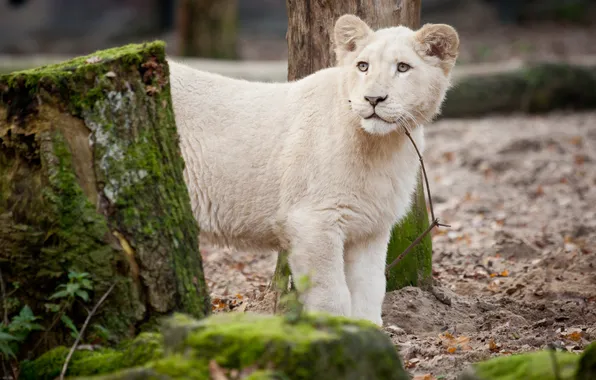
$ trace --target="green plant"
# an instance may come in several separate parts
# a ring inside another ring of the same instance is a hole
[[[70,270],[68,274],[69,281],[67,283],[58,285],[56,292],[49,297],[50,300],[62,300],[61,305],[53,303],[47,303],[44,305],[47,310],[58,314],[53,323],[52,322],[52,327],[59,318],[70,331],[70,335],[75,339],[79,337],[79,332],[72,319],[65,314],[65,310],[70,310],[75,301],[78,298],[85,302],[89,301],[89,292],[94,288],[89,273],[83,272],[82,273]]]
[[[31,309],[27,304],[21,310],[19,314],[13,317],[12,321],[7,325],[4,323],[0,325],[0,352],[3,357],[10,358],[10,357],[15,358],[18,351],[18,346],[27,339],[29,333],[35,330],[45,330],[40,324],[34,322],[40,318],[34,315]]]
[[[85,272],[81,273],[73,271],[69,271],[68,278],[69,278],[69,282],[65,284],[60,284],[57,288],[56,292],[49,297],[49,299],[56,299],[65,298],[72,302],[77,296],[86,302],[89,300],[89,296],[88,291],[93,290],[92,282],[89,278],[90,274]]]

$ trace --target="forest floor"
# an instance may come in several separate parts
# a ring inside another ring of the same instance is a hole
[[[480,119],[439,121],[426,127],[427,145],[425,159],[437,216],[453,227],[437,231],[433,237],[433,271],[435,286],[431,292],[413,288],[406,288],[386,294],[383,316],[385,332],[398,347],[407,368],[420,379],[454,379],[468,364],[495,356],[537,350],[552,344],[564,350],[580,352],[588,342],[596,340],[596,112],[570,114],[560,113],[541,116],[488,117]],[[243,311],[272,313],[273,299],[266,289],[275,265],[275,254],[242,252],[202,246],[205,270],[216,312]]]

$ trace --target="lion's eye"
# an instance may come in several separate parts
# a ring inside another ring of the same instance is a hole
[[[367,62],[359,62],[357,66],[358,68],[361,72],[365,72],[367,71],[369,66]]]
[[[397,64],[397,70],[402,73],[406,72],[411,69],[411,66],[405,63],[401,62]]]

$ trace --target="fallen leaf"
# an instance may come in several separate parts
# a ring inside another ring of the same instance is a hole
[[[436,380],[436,378],[431,375],[433,374],[426,374],[422,375],[418,375],[414,376],[412,380]]]
[[[578,146],[582,145],[582,137],[580,136],[575,136],[570,139],[569,140],[570,143],[576,146]]]
[[[508,270],[503,270],[500,274],[501,277],[508,277],[509,273]]]
[[[488,346],[488,347],[491,352],[495,353],[500,351],[500,346],[495,343],[494,339],[490,339]]]
[[[452,347],[447,348],[447,352],[451,354],[455,353],[457,350],[457,348],[452,346]]]
[[[151,96],[152,95],[156,94],[158,91],[158,89],[154,86],[149,85],[147,86],[146,87],[146,93]]]
[[[575,155],[574,157],[574,161],[576,165],[583,165],[585,163],[586,159],[587,158],[583,155]]]
[[[211,360],[209,363],[209,369],[210,375],[212,380],[228,380],[228,379],[225,372],[223,368],[219,366],[217,362],[215,360]]]
[[[573,341],[577,342],[581,341],[583,335],[581,331],[574,331],[572,332],[564,335],[564,337]]]
[[[444,153],[443,154],[443,158],[444,158],[446,162],[452,162],[454,158],[455,155],[454,152],[446,152]]]

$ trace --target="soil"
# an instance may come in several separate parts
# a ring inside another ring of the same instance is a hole
[[[553,344],[560,349],[579,353],[588,342],[596,340],[596,177],[596,111],[578,114],[559,113],[541,116],[508,116],[466,120],[442,120],[426,127],[427,147],[425,158],[437,217],[452,227],[438,230],[433,235],[434,287],[428,291],[410,287],[388,293],[385,300],[383,316],[385,331],[398,348],[410,373],[421,378],[453,379],[470,363],[496,356],[537,350]],[[242,311],[272,312],[273,298],[266,288],[275,266],[275,254],[270,252],[252,253],[218,249],[204,245],[202,252],[215,312]]]

